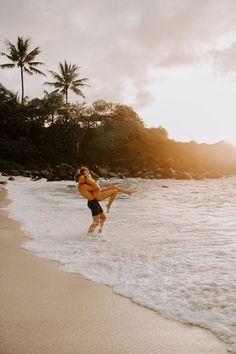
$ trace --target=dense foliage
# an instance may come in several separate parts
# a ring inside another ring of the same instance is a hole
[[[133,109],[127,106],[103,101],[96,101],[90,106],[83,104],[65,104],[63,96],[59,93],[51,93],[45,92],[45,96],[41,99],[37,98],[20,103],[16,95],[0,84],[0,159],[6,161],[12,161],[25,166],[35,165],[40,166],[54,166],[63,162],[75,166],[85,164],[92,168],[96,165],[107,166],[114,171],[124,171],[129,175],[138,175],[139,171],[148,170],[156,176],[160,169],[171,169],[188,172],[197,173],[211,172],[230,173],[236,173],[236,152],[234,148],[224,143],[219,143],[211,145],[203,144],[198,144],[194,142],[182,143],[168,139],[168,132],[163,128],[146,128],[142,120]]]

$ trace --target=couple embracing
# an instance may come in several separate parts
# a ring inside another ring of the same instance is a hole
[[[104,201],[102,200],[108,199],[108,203],[106,204],[107,212],[108,213],[110,209],[112,204],[116,197],[118,193],[122,193],[126,194],[130,196],[134,192],[119,187],[116,185],[111,185],[107,187],[102,188],[92,177],[88,168],[82,166],[79,172],[75,176],[75,181],[77,184],[77,188],[80,194],[88,201],[87,204],[91,211],[92,215],[93,221],[88,230],[88,235],[93,233],[96,227],[99,226],[98,232],[101,233],[105,222],[106,221],[106,217],[100,204],[99,205],[99,201]]]

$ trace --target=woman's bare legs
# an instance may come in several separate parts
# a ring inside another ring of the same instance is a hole
[[[111,186],[101,188],[102,193],[104,191],[106,191],[112,189],[116,189],[117,191],[118,192],[123,193],[129,195],[133,195],[131,194],[135,192],[133,191],[129,191],[131,190],[124,189],[116,185],[109,185]]]
[[[106,203],[107,213],[108,213],[113,202],[116,198],[117,194],[117,192],[114,192],[110,197],[107,204]]]
[[[107,208],[107,213],[108,213],[111,206],[111,205],[115,199],[117,195],[117,190],[115,189],[108,189],[104,191],[97,191],[97,190],[93,192],[93,193],[95,197],[98,201],[103,201],[105,199],[109,198],[109,200],[106,206]]]
[[[109,200],[106,206],[107,208],[107,214],[109,211],[111,206],[117,195],[117,193],[123,193],[129,195],[130,195],[134,192],[133,191],[127,190],[119,187],[115,185],[112,185],[107,187],[100,189],[102,190],[97,190],[93,191],[93,193],[95,197],[98,201],[102,201],[108,198],[109,198]]]

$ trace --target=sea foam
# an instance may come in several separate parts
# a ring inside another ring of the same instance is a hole
[[[92,219],[85,201],[76,192],[73,182],[47,182],[43,180],[35,182],[26,180],[8,183],[8,195],[11,201],[7,209],[11,216],[22,223],[22,230],[30,237],[22,246],[42,257],[59,261],[64,271],[81,273],[88,279],[111,286],[115,292],[128,297],[140,304],[157,311],[164,317],[208,328],[228,344],[230,350],[236,353],[236,222],[235,218],[236,202],[236,178],[232,177],[217,180],[191,181],[130,179],[125,181],[114,181],[124,186],[137,189],[137,193],[130,197],[122,195],[115,200],[108,217],[102,237],[96,234],[90,239],[85,234]]]

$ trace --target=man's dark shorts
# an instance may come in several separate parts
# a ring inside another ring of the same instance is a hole
[[[92,215],[92,216],[96,216],[103,213],[103,210],[97,199],[93,199],[95,200],[88,201],[87,205],[89,205],[87,206],[91,209]]]

